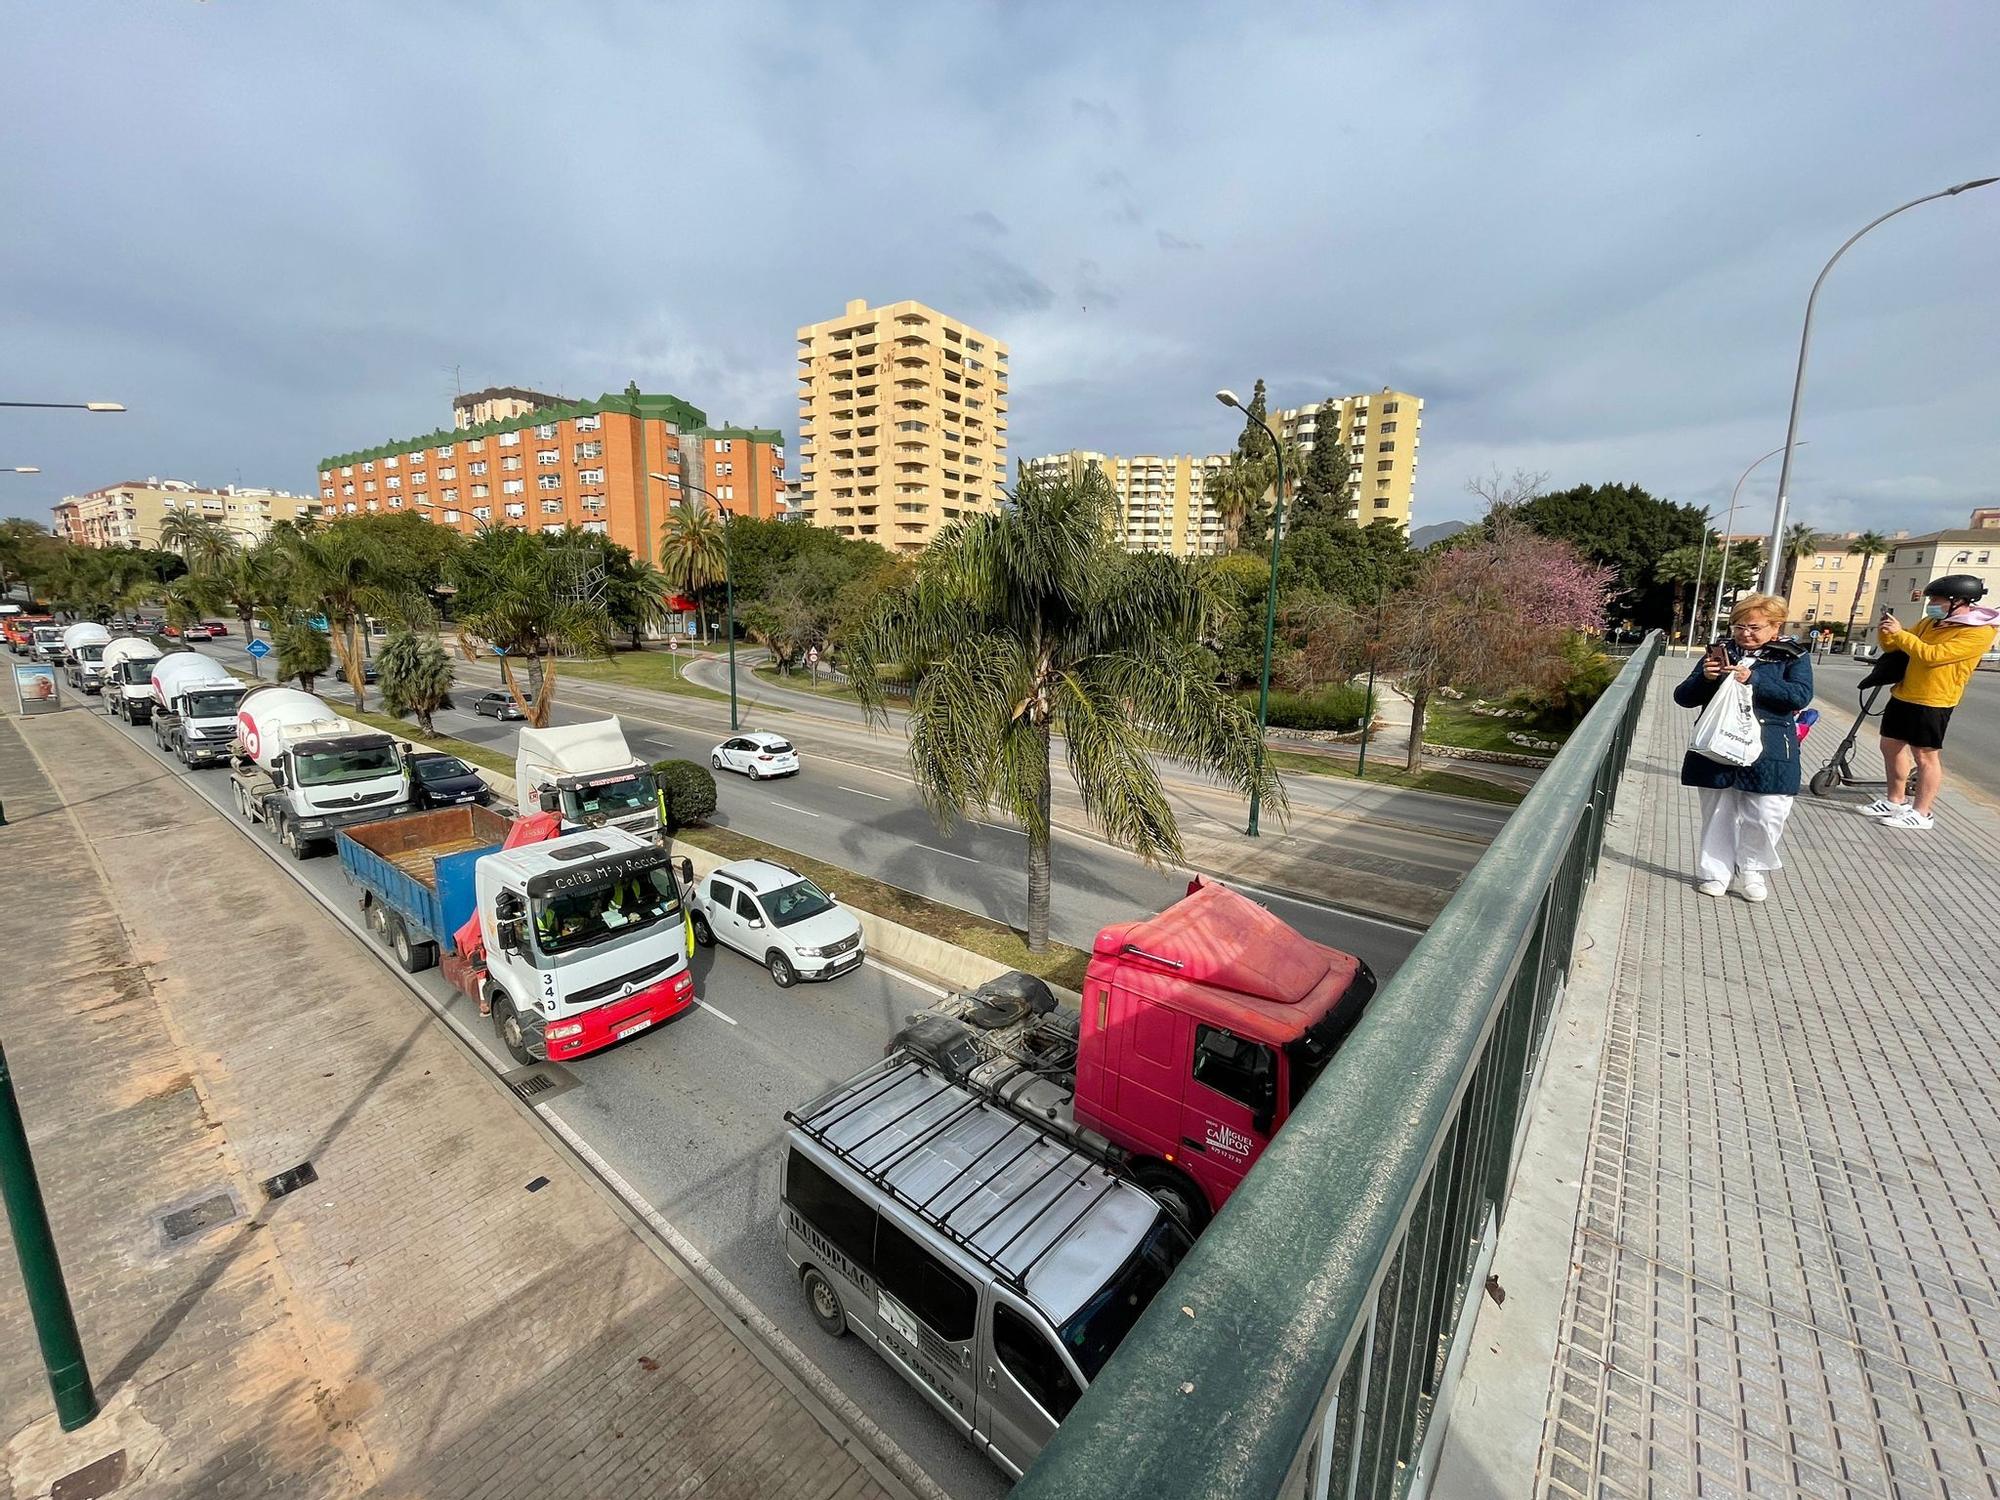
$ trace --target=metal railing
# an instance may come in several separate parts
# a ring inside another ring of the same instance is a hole
[[[1578,918],[1662,638],[1651,634],[1541,777],[1308,1095],[1013,1493],[1016,1500],[1140,1494],[1152,1500],[1317,1500],[1425,1495],[1454,1381],[1461,1366],[1571,958]]]

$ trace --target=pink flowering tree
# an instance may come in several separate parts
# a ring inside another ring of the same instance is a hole
[[[1425,720],[1431,699],[1444,687],[1481,695],[1544,686],[1565,668],[1565,643],[1574,633],[1602,631],[1614,569],[1595,564],[1570,543],[1542,536],[1501,513],[1489,536],[1427,557],[1414,583],[1392,599],[1384,627],[1383,656],[1415,705],[1407,766],[1419,768]]]

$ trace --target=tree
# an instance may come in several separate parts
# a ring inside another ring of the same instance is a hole
[[[184,636],[188,626],[198,623],[218,606],[211,581],[197,575],[191,574],[165,586],[160,595],[165,622]]]
[[[887,595],[848,654],[849,678],[872,720],[885,721],[883,673],[913,662],[922,668],[909,711],[909,765],[933,815],[944,828],[971,810],[1004,809],[1027,833],[1027,943],[1032,952],[1048,943],[1053,736],[1060,734],[1085,811],[1111,838],[1149,862],[1180,857],[1180,836],[1153,757],[1195,767],[1248,795],[1253,787],[1282,810],[1284,788],[1262,757],[1253,716],[1214,680],[1201,640],[1213,606],[1200,568],[1167,554],[1127,555],[1109,540],[1116,499],[1101,472],[1083,471],[1047,479],[1023,475],[1006,509],[950,523],[921,556],[910,588]]]
[[[615,627],[629,633],[632,650],[640,649],[644,634],[661,630],[670,622],[673,613],[666,602],[675,587],[665,571],[648,561],[640,559],[620,544],[605,543],[607,578],[607,607]]]
[[[1693,633],[1692,614],[1688,612],[1687,601],[1697,587],[1710,575],[1707,571],[1708,560],[1702,547],[1682,545],[1657,560],[1654,569],[1655,577],[1674,586],[1676,590],[1676,601],[1673,618],[1677,622],[1683,619],[1690,621],[1689,634]],[[1677,623],[1673,628],[1677,634]]]
[[[1294,532],[1323,518],[1337,526],[1349,523],[1348,510],[1354,503],[1350,455],[1339,434],[1340,401],[1330,398],[1320,407],[1313,445],[1306,457],[1295,493],[1295,517],[1290,528]]]
[[[1861,572],[1846,625],[1845,638],[1852,641],[1856,621],[1865,595],[1868,573],[1873,558],[1885,555],[1891,551],[1890,541],[1878,532],[1869,530],[1850,540],[1847,550],[1850,555],[1859,556],[1862,560]]]
[[[222,604],[234,611],[241,624],[246,644],[254,635],[254,621],[257,614],[276,605],[282,596],[282,563],[277,553],[268,545],[232,554],[212,575],[215,594]]]
[[[313,534],[293,530],[279,541],[285,591],[296,605],[324,616],[330,627],[331,646],[358,708],[366,708],[365,633],[370,616],[401,625],[425,623],[432,617],[431,607],[404,564],[377,527],[343,520]]]
[[[425,734],[435,733],[433,716],[439,709],[451,707],[452,667],[445,651],[435,638],[404,630],[391,636],[378,654],[377,661],[384,701],[390,713],[400,716],[414,715]]]
[[[1819,537],[1813,527],[1805,523],[1792,523],[1787,527],[1783,541],[1784,573],[1781,595],[1789,601],[1794,589],[1798,565],[1801,560],[1814,554],[1819,548]]]
[[[753,602],[741,614],[747,633],[771,651],[777,664],[787,675],[809,648],[823,643],[831,614],[834,594],[806,558],[797,559],[764,598]]]
[[[729,555],[724,521],[689,497],[676,503],[661,529],[661,567],[678,592],[693,598],[711,585],[720,584],[727,578]],[[704,616],[704,639],[709,638],[708,622]]]
[[[1572,542],[1596,562],[1615,569],[1616,612],[1644,627],[1672,628],[1674,587],[1654,574],[1654,563],[1679,546],[1699,545],[1707,522],[1698,508],[1659,499],[1634,484],[1580,485],[1550,494],[1531,494],[1503,508],[1540,534]],[[1488,516],[1488,535],[1492,536],[1495,520]]]
[[[546,727],[554,706],[558,654],[605,655],[613,631],[603,564],[596,549],[561,536],[550,537],[502,526],[481,534],[454,559],[452,566],[461,641],[469,658],[482,641],[497,653],[504,684],[531,727]],[[515,674],[515,663],[526,663],[529,678],[525,689]]]
[[[1472,544],[1426,555],[1414,583],[1391,601],[1384,631],[1384,652],[1414,704],[1407,764],[1412,772],[1420,767],[1423,730],[1430,700],[1445,686],[1483,694],[1531,686],[1562,666],[1562,645],[1570,632],[1601,632],[1614,569],[1593,562],[1576,546],[1538,534],[1503,512],[1487,536]]]
[[[23,519],[9,518],[0,521],[0,598],[4,598],[16,584],[28,583],[49,566],[55,556],[66,544],[51,536],[42,524]]]
[[[273,630],[278,662],[276,679],[281,682],[296,678],[305,692],[313,693],[317,676],[331,670],[332,652],[328,636],[315,627],[303,616],[293,615]]]
[[[191,572],[214,572],[237,546],[229,530],[221,523],[186,509],[176,509],[165,515],[160,526],[160,540],[163,547],[176,551],[181,555]]]

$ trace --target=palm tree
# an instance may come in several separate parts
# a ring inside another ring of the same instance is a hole
[[[1814,554],[1819,549],[1819,537],[1814,528],[1807,523],[1791,523],[1784,534],[1783,553],[1785,560],[1784,586],[1781,594],[1789,601],[1793,593],[1798,565],[1801,560]]]
[[[1879,533],[1871,530],[1862,533],[1850,541],[1847,550],[1849,554],[1859,556],[1862,560],[1861,572],[1846,625],[1845,639],[1852,642],[1856,619],[1864,598],[1870,564],[1873,558],[1881,556],[1891,551],[1890,541]]]
[[[317,676],[329,670],[333,661],[328,637],[302,616],[295,616],[275,625],[273,638],[277,653],[276,680],[280,682],[296,678],[305,692],[313,692]]]
[[[1701,547],[1686,545],[1666,553],[1654,563],[1653,574],[1658,581],[1676,586],[1675,603],[1672,619],[1677,622],[1683,617],[1685,604],[1689,595],[1704,577],[1707,560]],[[1689,635],[1693,634],[1692,619],[1690,614]]]
[[[159,589],[157,595],[161,600],[166,623],[179,631],[184,639],[187,627],[204,619],[217,604],[211,581],[199,575],[192,574],[175,580]]]
[[[236,548],[236,543],[228,529],[220,523],[185,509],[178,509],[168,513],[162,520],[160,528],[160,544],[163,548],[179,552],[192,572],[214,572]]]
[[[727,579],[727,545],[723,522],[713,512],[685,497],[674,506],[661,530],[661,568],[676,590],[698,600],[701,591]],[[704,640],[709,635],[705,611],[703,615]]]
[[[495,528],[481,534],[449,563],[457,591],[455,602],[461,642],[469,656],[482,641],[497,651],[504,683],[531,727],[546,727],[553,707],[558,654],[605,654],[613,628],[605,591],[603,562],[597,548],[511,528]],[[529,683],[526,693],[513,675],[515,661],[528,663]]]
[[[213,574],[217,595],[226,606],[234,610],[241,623],[246,644],[253,638],[256,613],[275,605],[279,599],[282,577],[281,560],[269,545],[233,553]]]
[[[371,615],[399,624],[427,623],[432,614],[429,602],[375,530],[366,527],[334,526],[315,534],[293,531],[279,540],[284,592],[296,606],[322,614],[330,627],[331,645],[358,709],[366,706],[364,630]]]
[[[1214,606],[1203,571],[1171,555],[1127,555],[1110,537],[1115,497],[1101,472],[1084,471],[1051,478],[1021,477],[1008,508],[951,523],[923,553],[910,588],[884,596],[847,655],[851,683],[874,721],[886,722],[884,674],[913,663],[921,673],[909,711],[910,764],[932,814],[944,828],[970,811],[1000,808],[1015,817],[1027,833],[1028,947],[1040,952],[1048,943],[1053,735],[1060,734],[1086,812],[1112,838],[1150,862],[1180,857],[1179,834],[1153,756],[1196,767],[1247,795],[1254,785],[1282,810],[1283,788],[1262,757],[1254,717],[1216,682],[1200,640]]]

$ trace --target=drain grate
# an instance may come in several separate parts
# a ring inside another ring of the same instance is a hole
[[[316,1170],[311,1162],[307,1161],[265,1180],[262,1186],[269,1199],[278,1199],[302,1187],[317,1181]]]
[[[225,1192],[204,1197],[185,1206],[162,1214],[157,1219],[166,1243],[173,1244],[240,1217],[240,1212],[232,1195]]]
[[[522,1100],[533,1105],[541,1105],[577,1086],[579,1081],[570,1071],[557,1063],[535,1063],[503,1074],[502,1079]]]
[[[50,1500],[97,1500],[118,1488],[124,1481],[127,1471],[127,1450],[119,1450],[55,1480],[50,1491]]]

